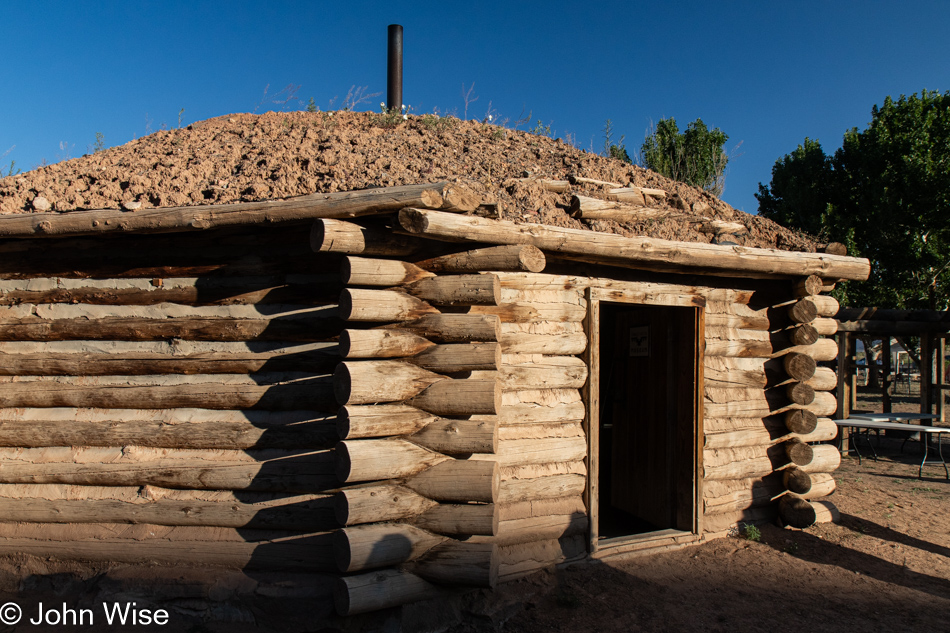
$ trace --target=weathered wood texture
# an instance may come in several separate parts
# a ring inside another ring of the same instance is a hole
[[[429,207],[438,201],[442,207],[442,194],[451,186],[447,183],[420,184],[349,192],[312,194],[286,200],[186,207],[156,208],[131,213],[118,210],[99,210],[77,211],[66,214],[41,213],[0,216],[0,237],[56,237],[123,232],[182,232],[240,225],[268,225],[319,218],[349,218],[396,210],[409,206]]]
[[[751,249],[703,244],[686,244],[648,238],[630,238],[581,230],[537,225],[523,225],[510,222],[414,209],[403,209],[399,214],[400,225],[409,233],[451,240],[487,242],[501,244],[532,244],[544,251],[595,262],[622,265],[650,263],[656,266],[669,265],[719,270],[723,274],[734,274],[738,271],[783,275],[819,274],[842,279],[866,279],[871,271],[868,260],[821,254],[796,253],[766,249]]]

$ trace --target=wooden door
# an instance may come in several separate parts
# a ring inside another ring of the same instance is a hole
[[[601,469],[601,514],[613,512],[613,529],[622,532],[639,533],[672,528],[690,530],[693,522],[695,481],[694,477],[697,340],[697,310],[690,308],[601,304]]]

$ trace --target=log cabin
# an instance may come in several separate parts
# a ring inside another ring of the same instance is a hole
[[[833,472],[841,456],[827,441],[835,437],[836,301],[826,294],[837,281],[868,278],[869,261],[845,256],[633,237],[493,219],[470,190],[446,182],[307,196],[280,201],[125,211],[102,210],[0,216],[0,552],[103,564],[191,565],[310,574],[327,580],[327,607],[343,617],[427,600],[464,587],[491,587],[555,564],[678,547],[725,535],[739,524],[781,519],[798,528],[835,518]],[[629,188],[597,201],[575,195],[571,204],[579,218],[650,212],[642,203],[657,191]],[[554,182],[550,190],[569,191],[569,183]],[[710,225],[719,234],[736,228]]]

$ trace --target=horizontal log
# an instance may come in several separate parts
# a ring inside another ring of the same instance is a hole
[[[316,275],[306,276],[303,281],[288,282],[289,275],[263,278],[259,277],[176,279],[165,278],[118,280],[114,279],[96,280],[87,279],[75,280],[58,278],[8,282],[0,282],[0,305],[45,304],[134,305],[156,305],[168,303],[196,306],[275,304],[324,305],[335,302],[342,287],[337,279]]]
[[[535,334],[523,332],[506,332],[501,335],[499,342],[504,353],[509,354],[579,355],[583,353],[587,346],[587,337],[583,332],[562,334]]]
[[[828,444],[822,444],[820,445],[813,445],[813,457],[812,462],[798,466],[807,473],[830,473],[837,469],[840,465],[841,458],[840,453],[835,446]]]
[[[430,189],[422,193],[422,197],[426,202],[426,206],[429,208],[458,213],[472,212],[482,204],[482,198],[468,187],[460,183],[450,183],[438,189]]]
[[[443,374],[450,374],[475,371],[498,371],[502,361],[502,348],[498,343],[486,342],[464,343],[436,345],[406,360],[410,363],[431,371]]]
[[[392,290],[374,290],[347,288],[341,293],[339,303],[339,318],[345,321],[383,322],[402,321],[411,321],[427,315],[437,314],[438,310],[427,303],[402,291]]]
[[[446,416],[459,416],[483,414],[497,414],[501,408],[502,388],[497,380],[473,379],[445,379],[434,383],[405,403],[431,413]]]
[[[703,490],[703,501],[704,515],[708,515],[729,512],[735,512],[772,503],[773,498],[785,491],[780,475],[771,474],[764,477],[725,481],[714,480],[705,483]]]
[[[707,313],[705,319],[705,323],[707,327],[716,327],[759,330],[765,331],[770,329],[770,322],[767,316],[744,316],[728,314],[721,314]]]
[[[581,435],[567,437],[563,437],[499,440],[497,449],[493,455],[472,455],[471,460],[490,459],[504,466],[535,464],[542,464],[554,462],[572,462],[586,458],[587,448],[586,438]]]
[[[790,467],[782,471],[783,484],[790,492],[801,494],[806,494],[811,490],[813,483],[813,476],[804,470],[792,464]]]
[[[829,318],[835,317],[840,308],[839,302],[833,297],[825,295],[819,295],[811,298],[815,303],[817,310],[817,316]]]
[[[396,328],[392,329],[381,329],[359,330],[346,329],[341,332],[339,342],[339,354],[342,358],[353,359],[399,358],[416,355],[434,346],[434,343],[407,330]]]
[[[740,222],[732,222],[720,220],[709,220],[698,225],[696,228],[699,232],[717,235],[740,235],[748,232],[748,227],[744,224]]]
[[[346,527],[334,533],[333,542],[337,567],[340,572],[349,573],[397,565],[417,558],[433,547],[447,541],[446,537],[437,535],[411,525],[392,523],[379,523],[352,527]]]
[[[770,430],[763,425],[756,428],[751,428],[722,432],[710,433],[708,429],[704,439],[704,447],[709,449],[728,448],[743,446],[760,446],[769,444],[776,440],[775,436]]]
[[[772,462],[764,452],[759,456],[749,457],[747,453],[737,454],[738,453],[721,454],[722,451],[734,451],[737,449],[713,449],[704,451],[704,455],[711,453],[715,454],[719,452],[717,462],[706,465],[704,457],[704,480],[726,480],[763,477],[773,472],[774,468]]]
[[[470,502],[495,503],[499,495],[500,477],[498,464],[493,461],[485,461],[450,459],[439,463],[406,480],[405,485],[416,492],[429,498],[444,502]]]
[[[473,543],[449,540],[433,547],[420,557],[407,564],[408,569],[419,576],[436,583],[451,586],[466,586],[494,588],[498,580],[500,562],[497,547],[489,543]]]
[[[410,406],[399,404],[386,404],[382,405],[348,405],[341,407],[337,417],[336,428],[340,440],[393,436],[409,435],[423,429],[429,424],[438,420],[438,417]]]
[[[527,184],[536,184],[546,191],[549,191],[559,193],[565,193],[571,191],[571,183],[567,180],[558,180],[530,177],[523,178],[515,179],[515,181]]]
[[[404,486],[387,482],[344,488],[334,498],[334,512],[337,524],[346,526],[392,521],[407,521],[420,528],[443,535],[492,535],[496,533],[498,521],[492,504],[464,503],[460,504],[440,503],[419,494]]]
[[[703,516],[701,522],[703,533],[718,534],[728,531],[732,532],[739,524],[760,524],[771,521],[776,518],[778,511],[774,504],[764,506],[752,507],[734,512],[724,512]]]
[[[752,249],[702,244],[686,244],[643,237],[630,238],[587,231],[537,225],[521,225],[510,222],[413,209],[404,209],[398,214],[402,228],[415,235],[427,235],[443,239],[487,242],[501,244],[531,244],[543,250],[594,262],[629,266],[635,264],[669,265],[719,270],[726,274],[737,271],[784,275],[818,274],[843,279],[866,279],[870,272],[870,263],[866,260],[822,254],[797,253],[767,249]]]
[[[291,496],[243,492],[237,495],[229,491],[171,490],[152,486],[134,487],[102,487],[55,484],[0,484],[0,510],[5,521],[39,523],[130,523],[175,526],[201,526],[300,531],[325,531],[337,527],[330,495],[305,495]]]
[[[468,310],[468,314],[491,315],[496,315],[502,323],[562,322],[581,322],[588,316],[586,307],[572,303],[540,303],[529,301],[520,301],[504,303],[498,306],[471,306]]]
[[[836,320],[844,322],[851,321],[857,321],[880,322],[884,321],[894,323],[906,321],[922,323],[950,324],[950,311],[914,310],[904,310],[877,308],[840,308],[835,316]]]
[[[466,306],[479,305],[498,306],[501,300],[501,292],[500,283],[497,277],[491,274],[462,274],[426,278],[403,286],[408,293],[433,305],[454,306]]]
[[[815,319],[811,324],[821,336],[831,336],[837,333],[838,329],[838,322],[833,318],[821,317]]]
[[[200,408],[226,410],[306,410],[329,411],[335,408],[332,384],[328,376],[320,376],[284,384],[230,384],[220,381],[214,381],[212,376],[195,376],[200,382],[193,384],[182,384],[169,380],[168,384],[138,385],[134,384],[92,384],[87,380],[79,384],[42,381],[35,379],[0,384],[0,403],[4,407],[60,407],[134,409]],[[160,380],[167,376],[155,376]],[[133,376],[122,376],[127,380]]]
[[[950,330],[950,326],[942,322],[920,321],[904,321],[896,322],[888,320],[875,321],[853,320],[849,321],[841,320],[837,322],[839,332],[850,332],[881,336],[888,335],[892,336],[907,335],[920,335],[926,333],[944,333]]]
[[[0,483],[67,484],[94,486],[139,486],[150,485],[168,488],[203,490],[246,490],[312,492],[326,490],[339,485],[334,473],[333,451],[208,451],[130,447],[118,448],[56,448],[0,448],[0,461],[4,462],[0,475]]]
[[[762,341],[758,340],[728,340],[710,339],[706,341],[706,356],[713,356],[735,357],[752,358],[767,358],[771,357],[773,349],[771,343],[767,340]]]
[[[606,192],[608,200],[628,203],[634,206],[648,206],[647,201],[641,189],[637,187],[609,187]]]
[[[764,389],[767,384],[767,377],[764,371],[757,371],[723,368],[715,362],[723,357],[706,357],[704,371],[704,384],[711,387],[724,388],[744,388],[748,387]]]
[[[309,573],[332,570],[332,550],[329,534],[315,534],[278,540],[246,542],[236,541],[196,540],[148,538],[146,534],[130,538],[116,537],[105,533],[92,539],[80,540],[64,535],[54,538],[41,535],[35,538],[0,537],[0,556],[33,556],[47,560],[52,559],[113,564],[181,566],[184,560],[190,566],[206,566],[244,570],[296,571]],[[76,526],[54,526],[71,528],[74,532]],[[224,528],[207,528],[220,532]],[[246,536],[248,529],[240,532]],[[158,531],[156,525],[151,531]]]
[[[789,404],[787,399],[751,389],[716,389],[707,387],[705,391],[707,398],[704,408],[705,416],[712,418],[743,417],[761,418],[784,413],[793,409],[801,409],[812,412],[817,416],[832,416],[837,408],[837,402],[833,394],[826,392],[815,392],[814,400],[808,405]]]
[[[475,453],[496,453],[498,445],[498,420],[464,420],[437,418],[422,429],[409,437],[410,441],[437,452],[449,455],[465,455]]]
[[[519,518],[506,519],[499,521],[498,534],[491,540],[499,546],[507,546],[519,544],[525,545],[547,539],[557,539],[586,533],[590,524],[583,502],[579,502],[580,509],[560,509],[557,514],[549,514]],[[566,505],[558,499],[561,506]]]
[[[587,545],[587,539],[582,535],[575,535],[556,539],[552,539],[530,543],[523,543],[499,547],[501,560],[499,581],[507,583],[534,573],[545,568],[549,569],[561,564],[581,561],[588,556]]]
[[[317,193],[284,200],[184,207],[169,207],[140,210],[130,214],[121,210],[96,210],[78,211],[62,214],[38,213],[3,216],[0,220],[0,237],[55,237],[112,233],[148,232],[153,233],[183,232],[228,226],[270,224],[320,218],[348,218],[394,211],[407,206],[428,206],[426,192],[435,191],[440,198],[449,183],[434,183],[334,193]]]
[[[589,184],[597,186],[616,188],[623,187],[620,183],[611,182],[588,178],[575,175],[569,175],[568,177],[570,184]]]
[[[385,287],[398,286],[434,276],[433,274],[424,270],[413,264],[405,262],[393,260],[348,256],[343,258],[341,266],[341,280],[345,285],[354,286],[378,286]]]
[[[253,449],[274,448],[291,449],[332,447],[336,440],[333,415],[312,411],[262,412],[248,411],[218,411],[202,409],[183,409],[161,410],[39,408],[35,409],[0,409],[0,446],[39,447],[62,446],[84,446],[111,447],[132,445],[159,448],[209,449]]]
[[[499,341],[501,322],[498,316],[485,314],[428,314],[416,320],[402,323],[394,326],[414,333],[430,340],[442,342],[458,342]]]
[[[337,335],[343,326],[335,307],[317,309],[309,314],[290,317],[268,318],[187,317],[179,318],[131,318],[109,317],[97,319],[46,319],[33,317],[17,318],[0,318],[0,340],[7,341],[102,340],[142,341],[176,339],[204,341],[325,341]]]
[[[794,353],[804,354],[811,357],[817,361],[830,361],[837,359],[837,345],[834,339],[823,338],[810,345],[799,345],[776,351],[773,356],[777,357]]]
[[[807,380],[805,384],[809,385],[816,391],[830,391],[837,388],[837,376],[834,370],[828,367],[819,367],[813,376]]]
[[[816,424],[815,429],[808,433],[792,433],[791,436],[796,438],[803,442],[823,442],[832,440],[836,438],[838,434],[838,427],[832,419],[825,417],[818,417]]]
[[[396,257],[412,255],[420,250],[423,245],[423,241],[407,236],[395,234],[386,227],[373,225],[361,225],[351,222],[329,219],[317,219],[313,224],[310,235],[310,246],[314,252],[323,252],[370,256],[389,256]]]
[[[823,473],[816,473],[810,476],[811,481],[810,489],[800,494],[793,492],[787,492],[788,496],[811,500],[818,499],[831,495],[836,491],[836,484],[835,480],[831,474]]]
[[[360,406],[349,405],[342,408],[336,424],[340,439],[351,439],[393,436],[410,436],[410,441],[443,454],[456,455],[472,453],[492,453],[497,448],[498,420],[493,416],[481,416],[476,419],[466,420],[444,419],[405,405],[382,405]]]
[[[793,292],[795,297],[804,297],[812,295],[819,295],[823,290],[823,282],[820,276],[814,275],[811,275],[797,280],[792,284]]]
[[[508,503],[558,497],[568,497],[582,494],[585,489],[587,471],[584,461],[507,466],[500,469],[501,484],[498,503]]]
[[[423,496],[402,485],[390,482],[383,482],[343,488],[334,496],[334,511],[337,522],[343,526],[399,520],[417,516],[439,505],[437,501]]]
[[[779,511],[782,521],[787,525],[802,529],[810,527],[818,522],[835,522],[838,518],[838,512],[834,505],[829,502],[813,502],[793,496],[783,496],[779,503]]]
[[[353,405],[404,401],[417,395],[436,382],[447,379],[445,377],[400,360],[364,360],[360,361],[344,361],[337,366],[333,376],[333,386],[337,401],[341,405]]]
[[[296,371],[318,373],[331,373],[340,360],[338,344],[324,343],[299,351],[289,349],[270,352],[248,350],[241,352],[202,352],[178,355],[145,352],[109,353],[105,354],[77,352],[61,353],[8,354],[0,351],[0,376],[30,375],[35,376],[86,376],[174,374],[192,375],[211,374],[247,374],[261,372]]]
[[[546,258],[541,250],[531,245],[508,245],[471,250],[416,262],[417,267],[433,273],[464,273],[486,271],[518,271],[541,272],[546,264]]]
[[[336,459],[336,474],[340,481],[345,483],[371,481],[408,477],[450,458],[402,439],[363,439],[341,441],[335,449]]]
[[[498,518],[494,504],[475,504],[471,503],[461,504],[441,503],[410,519],[413,525],[438,534],[467,536],[472,535],[492,536],[498,533]]]
[[[336,611],[340,616],[347,616],[361,614],[399,606],[403,604],[436,598],[443,596],[444,590],[414,574],[396,569],[387,569],[359,575],[338,578],[333,592]]]

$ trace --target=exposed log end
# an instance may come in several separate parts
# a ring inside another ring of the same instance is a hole
[[[796,467],[792,467],[783,471],[783,485],[790,491],[799,494],[806,494],[812,489],[812,478],[810,474]]]
[[[784,419],[786,426],[790,432],[800,434],[807,434],[812,432],[817,428],[818,422],[818,417],[814,412],[803,409],[794,409],[785,413]]]
[[[438,310],[424,301],[402,292],[391,290],[372,290],[348,288],[341,292],[339,303],[339,315],[342,320],[349,321],[380,322],[405,321],[418,319],[428,314],[438,314]]]
[[[842,256],[847,256],[848,253],[846,245],[836,242],[832,242],[825,245],[822,251],[828,254]]]
[[[783,365],[786,372],[791,378],[802,383],[813,377],[817,368],[817,364],[815,359],[805,354],[799,353],[791,353],[783,356]]]
[[[794,345],[810,345],[817,341],[819,337],[819,333],[813,325],[805,323],[791,329],[788,336],[790,343]]]
[[[429,223],[426,215],[418,210],[411,208],[404,208],[398,212],[398,220],[401,227],[407,232],[415,234],[421,234],[426,232]]]
[[[831,502],[822,500],[813,502],[803,499],[786,495],[779,501],[779,512],[784,523],[790,526],[802,529],[807,528],[819,522],[834,522],[838,520],[839,516],[837,509]]]
[[[798,382],[787,385],[785,389],[786,395],[791,402],[800,405],[808,405],[815,401],[815,390],[809,384],[802,382]]]
[[[809,296],[800,300],[788,308],[788,315],[791,320],[796,323],[808,323],[814,320],[818,315],[818,307]]]
[[[788,458],[792,463],[800,466],[810,464],[814,458],[814,452],[812,446],[797,439],[788,440],[784,445],[785,451]]]
[[[795,282],[793,288],[796,296],[801,297],[820,294],[823,290],[824,283],[820,277],[816,275],[811,275]]]

